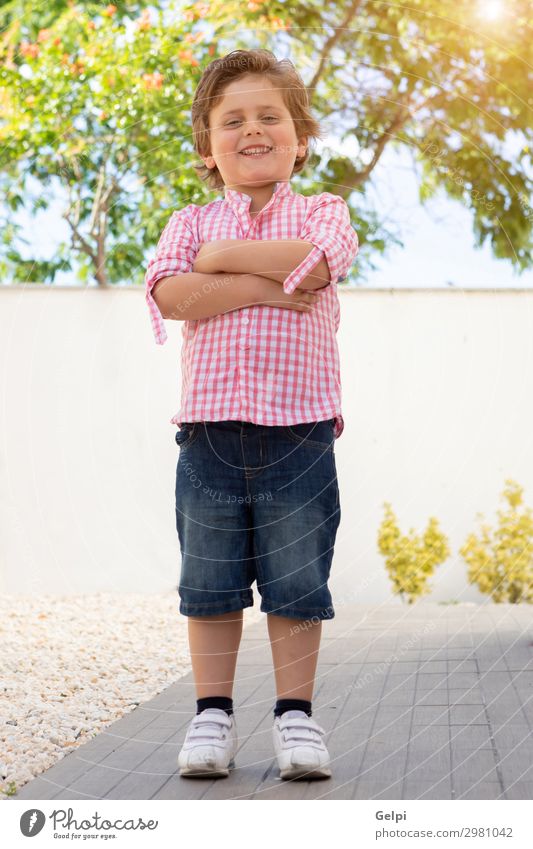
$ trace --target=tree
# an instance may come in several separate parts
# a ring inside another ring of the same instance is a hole
[[[10,22],[0,42],[0,182],[10,211],[46,209],[55,193],[68,196],[65,214],[72,242],[61,246],[56,261],[23,260],[17,244],[21,234],[8,216],[3,231],[3,274],[52,280],[57,268],[79,266],[81,279],[92,276],[101,284],[142,279],[146,249],[154,245],[173,208],[216,198],[196,179],[189,110],[199,75],[208,62],[237,48],[267,47],[278,55],[289,55],[309,87],[314,112],[341,140],[356,139],[357,153],[351,158],[332,149],[312,153],[306,172],[297,178],[300,190],[309,193],[331,190],[347,199],[362,247],[355,275],[364,275],[374,256],[396,240],[370,203],[368,190],[388,146],[408,148],[417,169],[422,203],[441,189],[470,208],[477,245],[489,240],[495,256],[507,258],[519,272],[531,266],[532,215],[527,200],[531,186],[531,90],[533,42],[529,35],[533,12],[525,0],[503,5],[500,20],[483,19],[483,3],[454,4],[449,0],[413,0],[407,5],[354,0],[326,8],[315,0],[236,3],[194,3],[184,8],[170,4],[157,14],[140,3],[117,6],[75,5],[56,0],[45,25],[29,13],[21,24],[13,15],[14,0],[0,8]]]
[[[0,0],[0,31],[8,30],[16,22],[23,24],[26,37],[31,41],[35,41],[39,32],[43,29],[52,26],[62,12],[74,5],[74,0],[48,0],[47,5],[37,5],[29,4],[23,0]],[[116,0],[115,5],[117,18],[139,13],[149,3],[132,0]],[[76,6],[92,15],[99,15],[102,10],[102,4],[96,0],[78,0]]]
[[[134,277],[143,263],[145,247],[155,242],[177,196],[184,202],[203,201],[202,188],[189,171],[192,148],[187,122],[194,76],[192,68],[199,66],[191,48],[202,41],[202,32],[191,32],[190,24],[205,15],[205,9],[197,8],[187,21],[182,20],[172,25],[155,24],[147,9],[134,21],[116,21],[116,6],[108,5],[97,20],[73,5],[60,15],[52,27],[39,31],[35,42],[19,41],[18,52],[24,62],[14,61],[17,25],[12,26],[9,39],[5,39],[2,75],[4,83],[3,110],[10,118],[0,126],[0,181],[11,209],[29,205],[33,212],[48,207],[54,192],[60,187],[67,191],[68,201],[64,215],[71,231],[72,245],[64,246],[54,267],[46,268],[40,263],[23,261],[14,245],[11,231],[5,256],[16,269],[31,269],[36,277],[43,273],[53,275],[59,267],[70,267],[75,258],[80,264],[80,278],[85,279],[91,274],[102,285]],[[32,198],[29,189],[35,179],[45,190]]]

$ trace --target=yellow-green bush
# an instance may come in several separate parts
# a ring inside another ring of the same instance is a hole
[[[523,488],[511,479],[505,480],[507,486],[503,494],[509,505],[509,509],[496,511],[500,519],[500,524],[491,537],[490,526],[482,524],[480,538],[472,533],[459,551],[468,565],[468,581],[477,585],[480,591],[490,595],[494,602],[533,603],[533,515],[531,509],[524,507],[522,511],[518,509],[522,503]],[[477,518],[482,518],[484,514],[477,514]]]
[[[393,593],[398,594],[410,604],[420,596],[430,592],[430,588],[427,584],[428,580],[433,574],[436,566],[445,561],[450,553],[446,537],[438,530],[438,520],[433,517],[429,519],[428,525],[423,537],[417,536],[413,528],[410,529],[410,535],[402,536],[390,504],[385,502],[385,516],[378,532],[378,544],[380,552],[386,557],[386,567],[393,585]]]

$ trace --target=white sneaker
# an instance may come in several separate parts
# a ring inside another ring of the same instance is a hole
[[[178,764],[181,776],[200,777],[225,777],[229,775],[229,770],[235,766],[234,758],[238,747],[238,740],[234,714],[228,715],[225,710],[216,708],[207,708],[194,716],[189,726],[183,746],[178,756]]]
[[[273,732],[274,747],[282,779],[295,779],[302,778],[306,780],[331,777],[329,753],[321,737],[325,732],[316,722],[303,711],[299,710],[290,710],[285,712],[279,717],[275,717]]]

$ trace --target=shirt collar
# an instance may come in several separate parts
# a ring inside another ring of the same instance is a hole
[[[252,199],[250,195],[224,186],[224,198],[227,203],[236,210],[241,212],[249,209]],[[289,181],[281,181],[275,183],[274,191],[271,198],[261,211],[262,212],[283,197],[293,193]]]

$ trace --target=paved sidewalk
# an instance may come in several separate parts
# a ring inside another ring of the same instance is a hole
[[[533,799],[533,607],[524,604],[441,605],[424,601],[411,606],[389,604],[380,606],[340,605],[333,620],[325,621],[313,701],[313,716],[327,732],[326,741],[331,755],[333,778],[319,781],[281,781],[274,755],[271,735],[275,689],[266,618],[244,630],[237,668],[234,701],[239,743],[235,769],[224,779],[189,779],[178,776],[176,758],[196,707],[193,674],[185,676],[154,699],[140,706],[23,787],[13,799],[392,799]]]

